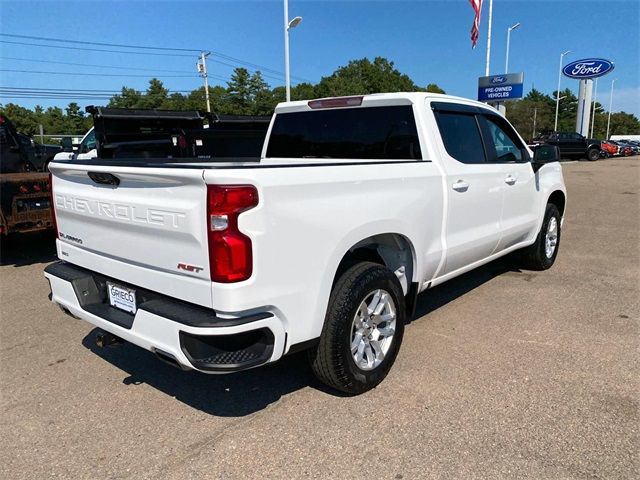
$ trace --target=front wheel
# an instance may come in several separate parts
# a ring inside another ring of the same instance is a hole
[[[587,157],[589,161],[597,161],[600,157],[600,152],[598,149],[592,148],[593,149],[589,149],[587,153]]]
[[[324,383],[333,388],[352,395],[359,394],[374,388],[385,378],[394,362],[403,339],[405,319],[404,297],[399,281],[389,269],[381,265],[369,262],[362,262],[348,269],[339,279],[332,290],[322,333],[318,346],[309,351],[309,358],[312,369],[317,377]]]
[[[557,256],[561,235],[561,217],[556,205],[549,203],[546,207],[545,216],[540,230],[534,243],[522,250],[524,267],[531,270],[545,270],[550,268],[554,263]]]

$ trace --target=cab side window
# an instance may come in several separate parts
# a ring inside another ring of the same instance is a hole
[[[482,124],[490,162],[501,163],[512,163],[529,161],[525,154],[524,146],[520,141],[509,125],[501,118],[491,115],[482,115]]]
[[[485,151],[476,117],[476,115],[472,114],[444,111],[436,111],[436,117],[439,130],[448,154],[455,159],[462,163],[469,164],[482,164],[486,162]]]

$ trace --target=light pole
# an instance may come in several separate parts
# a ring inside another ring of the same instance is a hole
[[[598,78],[595,78],[594,83],[594,89],[592,114],[591,125],[591,130],[589,136],[589,138],[593,138],[594,132],[595,115],[596,111],[596,107],[597,89]]]
[[[517,23],[513,25],[508,28],[507,37],[506,54],[505,65],[505,69],[504,73],[507,74],[509,73],[509,58],[510,42],[510,38],[511,32],[519,27],[520,27],[521,23],[517,21]]]
[[[285,79],[286,101],[289,102],[290,100],[290,75],[289,52],[289,30],[296,27],[302,20],[302,17],[298,16],[294,17],[293,19],[289,20],[288,6],[288,0],[284,0],[284,26],[285,48]]]
[[[560,85],[561,81],[562,69],[563,57],[572,52],[569,50],[562,53],[561,52],[560,59],[558,75],[558,83],[556,97],[556,107],[555,116],[554,131],[557,131],[558,123],[559,104],[560,98]]]
[[[617,79],[613,79],[611,83],[610,102],[608,115],[607,130],[605,141],[609,139],[610,126],[610,123],[612,107],[613,96],[614,84],[616,80]]]
[[[489,0],[489,11],[487,37],[487,48],[486,55],[485,72],[485,76],[489,76],[490,68],[490,60],[491,40],[492,20],[493,4],[493,0]]]

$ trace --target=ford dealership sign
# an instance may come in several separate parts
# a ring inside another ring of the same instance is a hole
[[[523,83],[524,77],[523,73],[516,73],[514,74],[508,74],[480,77],[478,83],[478,100],[493,103],[499,103],[506,100],[522,98],[523,94]]]
[[[570,63],[563,68],[564,75],[571,78],[580,79],[588,79],[600,77],[610,72],[614,69],[614,64],[609,60],[597,58],[591,58],[589,59],[584,59],[575,61]]]

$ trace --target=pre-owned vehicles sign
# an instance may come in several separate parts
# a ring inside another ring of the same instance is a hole
[[[614,69],[614,63],[608,60],[599,58],[589,58],[575,61],[570,63],[563,68],[563,74],[568,77],[578,79],[587,79],[600,77],[610,72]]]
[[[505,100],[522,98],[523,94],[523,73],[517,73],[515,74],[509,74],[480,77],[478,84],[478,101],[500,102]]]

